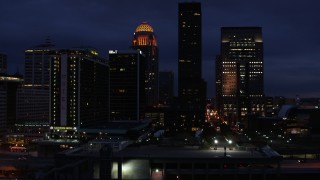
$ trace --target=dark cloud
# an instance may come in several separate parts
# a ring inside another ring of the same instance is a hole
[[[173,70],[177,80],[177,30],[178,0],[157,0],[153,1],[147,0],[58,0],[30,0],[26,1],[20,0],[0,1],[0,20],[1,24],[0,39],[0,51],[8,53],[8,65],[11,72],[15,71],[18,65],[23,72],[24,49],[43,43],[46,37],[50,36],[53,42],[59,47],[70,47],[82,45],[89,45],[97,48],[102,56],[107,56],[108,49],[125,49],[129,48],[134,30],[140,22],[147,21],[154,27],[158,40],[160,55],[160,70]],[[259,26],[263,27],[265,75],[265,89],[266,95],[277,95],[292,96],[298,94],[305,96],[320,96],[319,74],[320,38],[320,25],[317,21],[320,14],[318,10],[320,1],[314,0],[297,1],[287,0],[264,0],[260,1],[252,0],[235,1],[231,0],[202,0],[203,30],[203,76],[208,84],[208,96],[214,96],[215,68],[214,64],[215,58],[219,51],[220,28],[224,26]]]

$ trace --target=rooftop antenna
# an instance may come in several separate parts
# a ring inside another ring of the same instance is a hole
[[[45,45],[48,46],[54,46],[52,43],[51,37],[49,36],[47,36],[45,40]]]
[[[51,41],[51,40],[50,36],[47,36],[46,39],[45,43],[48,44],[52,44]]]

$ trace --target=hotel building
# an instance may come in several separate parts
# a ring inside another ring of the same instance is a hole
[[[96,50],[92,48],[80,47],[82,48],[62,49],[50,51],[51,64],[50,95],[50,121],[51,137],[59,136],[71,139],[77,138],[78,136],[79,129],[86,128],[86,129],[95,128],[102,128],[106,127],[109,120],[109,67],[106,60],[98,56],[98,54]]]

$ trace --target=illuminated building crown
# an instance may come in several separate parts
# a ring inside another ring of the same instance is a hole
[[[151,25],[150,25],[146,22],[142,22],[141,24],[136,27],[133,39],[133,46],[157,46],[156,35],[155,37],[154,31]]]
[[[135,31],[136,32],[154,32],[153,28],[146,22],[143,22],[139,25],[138,25]]]

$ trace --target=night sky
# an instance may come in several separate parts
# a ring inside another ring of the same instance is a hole
[[[5,52],[8,56],[8,67],[9,73],[14,73],[19,66],[20,73],[24,73],[24,50],[39,44],[44,43],[47,36],[51,37],[52,41],[57,47],[66,48],[78,46],[91,46],[96,48],[102,57],[107,57],[108,50],[112,49],[125,50],[129,48],[135,28],[143,21],[147,21],[154,29],[157,37],[159,50],[159,62],[160,70],[171,70],[175,72],[175,77],[177,81],[177,67],[178,61],[177,57],[178,33],[178,2],[192,2],[190,1],[163,0],[37,0],[0,0],[0,52]],[[263,33],[264,49],[265,95],[270,96],[277,96],[294,97],[298,94],[301,98],[310,97],[320,97],[320,25],[319,21],[320,15],[320,0],[314,0],[230,0],[206,0],[197,2],[202,2],[202,16],[203,76],[208,84],[208,97],[215,96],[215,86],[215,58],[220,50],[220,27],[227,26],[261,26]]]

